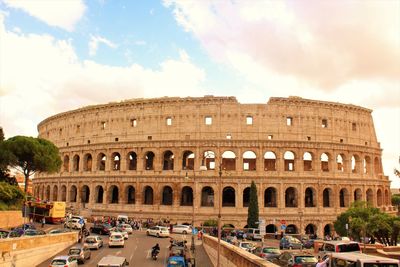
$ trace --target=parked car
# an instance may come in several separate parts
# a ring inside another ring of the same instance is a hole
[[[129,265],[129,263],[126,259],[125,257],[116,256],[112,255],[109,255],[104,257],[97,263],[97,267],[107,267],[111,266],[116,267],[124,267],[128,265]]]
[[[72,231],[68,228],[57,228],[59,229],[54,229],[49,231],[48,234],[57,234],[70,232]]]
[[[239,242],[238,247],[252,253],[255,248],[254,244],[252,242],[248,242],[242,241],[243,242]]]
[[[76,258],[72,256],[56,256],[51,262],[49,266],[50,267],[61,267],[59,266],[66,267],[78,267],[78,263]]]
[[[303,242],[303,247],[308,249],[310,248],[314,248],[314,243],[315,239],[311,239],[307,240],[304,244]]]
[[[110,231],[110,236],[113,233],[119,233],[125,238],[123,239],[128,239],[129,237],[128,233],[125,231],[117,227],[113,227],[115,228],[111,228]]]
[[[77,229],[81,229],[83,225],[80,223],[80,219],[74,218],[69,220],[68,220],[64,223],[64,227],[66,228]]]
[[[287,236],[289,235],[282,237],[280,241],[280,246],[279,244],[280,249],[300,249],[302,248],[302,244],[300,240],[292,236]]]
[[[25,231],[24,234],[26,236],[31,236],[42,235],[46,235],[45,231],[41,230],[33,229],[29,229]]]
[[[24,232],[24,230],[20,229],[16,229],[12,230],[10,233],[9,231],[8,238],[15,238],[23,236]]]
[[[237,239],[243,239],[243,234],[244,236],[245,232],[241,230],[234,230],[231,232],[231,236],[236,236]]]
[[[297,251],[298,252],[292,251],[287,251],[285,252],[284,252],[277,258],[272,259],[272,262],[280,266],[291,267],[315,267],[318,261],[316,257],[311,254],[305,252]]]
[[[117,229],[119,229],[128,233],[128,234],[132,234],[133,232],[132,226],[129,224],[128,224],[122,223],[124,224],[119,224],[117,227]]]
[[[260,230],[255,228],[248,228],[246,232],[247,236],[247,239],[252,240],[262,240],[262,235],[260,234]]]
[[[90,228],[90,232],[92,233],[96,233],[102,235],[109,235],[110,233],[111,226],[107,224],[95,224]]]
[[[274,247],[266,246],[262,246],[264,247],[258,247],[252,252],[256,255],[267,260],[271,260],[270,261],[274,258],[276,258],[280,256],[281,255],[281,251],[278,248]]]
[[[173,225],[172,232],[174,233],[187,234],[192,232],[192,227],[189,225]]]
[[[323,257],[327,254],[334,252],[340,253],[343,252],[356,252],[361,253],[361,247],[359,243],[354,241],[325,241],[319,249],[319,256]]]
[[[158,237],[169,237],[169,231],[167,227],[159,226],[153,226],[146,230],[146,234],[149,236],[150,235]]]
[[[91,235],[87,237],[86,236],[84,244],[90,249],[97,249],[97,250],[102,247],[103,247],[103,241],[101,237],[99,236],[93,235]]]
[[[124,247],[124,238],[121,233],[116,232],[112,232],[110,236],[108,246],[111,247],[117,246]]]
[[[71,256],[75,257],[77,259],[78,263],[84,263],[88,258],[89,260],[91,256],[91,252],[90,250],[87,246],[77,245],[78,246],[74,246],[69,249],[68,255]]]

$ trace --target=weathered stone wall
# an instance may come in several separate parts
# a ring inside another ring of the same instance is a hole
[[[253,180],[257,185],[260,216],[270,227],[280,227],[283,221],[295,232],[315,232],[320,236],[333,231],[333,221],[356,200],[363,200],[392,214],[394,210],[390,202],[390,181],[382,174],[381,149],[376,137],[371,110],[353,105],[304,99],[296,97],[282,98],[272,98],[265,104],[241,104],[233,97],[216,97],[208,96],[201,98],[176,98],[138,99],[87,107],[59,114],[46,119],[38,125],[39,136],[50,140],[58,146],[64,163],[61,172],[52,175],[42,174],[34,179],[34,195],[43,199],[65,201],[70,207],[96,216],[126,214],[133,217],[158,219],[167,218],[175,222],[191,222],[193,213],[196,226],[208,219],[217,217],[220,189],[224,195],[221,212],[223,224],[231,224],[236,227],[245,227],[247,215],[248,188]],[[215,167],[201,172],[199,168],[205,160],[205,151],[213,151]],[[234,159],[228,159],[223,154],[230,150],[234,155]],[[153,165],[149,167],[149,152],[154,153]],[[184,157],[187,150],[194,154],[192,158]],[[194,163],[188,167],[190,160]]]
[[[232,267],[230,266],[247,267],[263,266],[266,267],[277,267],[277,265],[263,259],[257,256],[238,247],[221,240],[220,245],[220,257],[219,261],[221,267]],[[204,235],[203,238],[203,245],[205,250],[214,266],[217,266],[218,258],[218,239],[212,236]]]
[[[6,229],[18,226],[19,225],[23,224],[24,220],[22,216],[22,212],[20,211],[0,211],[0,228],[6,228]]]

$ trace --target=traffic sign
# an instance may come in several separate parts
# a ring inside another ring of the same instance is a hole
[[[285,224],[282,224],[281,226],[281,230],[283,230],[283,231],[287,229],[285,228],[287,228]]]

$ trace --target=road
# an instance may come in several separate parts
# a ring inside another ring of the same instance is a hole
[[[150,267],[155,266],[166,266],[169,251],[168,247],[170,243],[168,238],[158,238],[150,236],[146,236],[146,231],[134,231],[125,242],[125,248],[108,248],[108,236],[104,235],[102,236],[105,246],[97,250],[91,250],[91,258],[79,266],[96,266],[103,256],[109,255],[124,256],[128,261],[130,266]],[[155,261],[151,259],[150,250],[156,243],[159,243],[161,250],[158,259]],[[51,261],[55,257],[52,257],[38,265],[40,267],[48,267]],[[173,234],[172,236],[177,239],[183,239],[184,235],[177,235]],[[58,255],[68,255],[68,249],[67,249],[57,254]],[[186,236],[189,245],[189,236]]]

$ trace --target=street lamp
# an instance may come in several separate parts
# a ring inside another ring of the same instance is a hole
[[[219,165],[219,169],[218,174],[219,178],[218,183],[218,216],[217,220],[218,238],[217,259],[217,267],[221,266],[220,265],[220,257],[221,237],[221,219],[222,199],[222,164],[220,161]],[[200,169],[201,171],[206,170],[207,170],[207,166],[205,164],[204,160],[207,156],[208,155],[203,155],[202,162]]]

